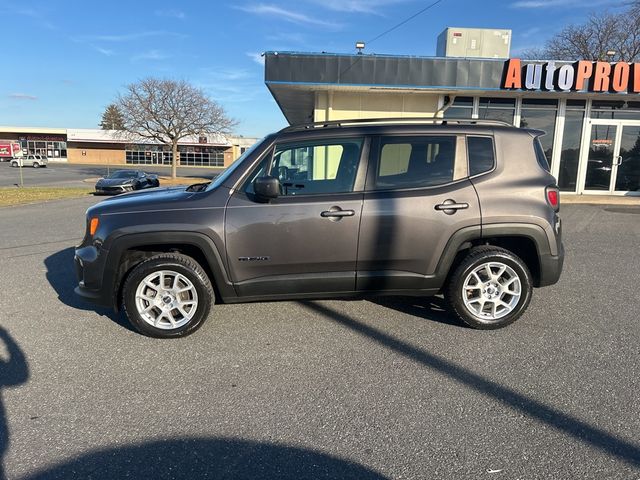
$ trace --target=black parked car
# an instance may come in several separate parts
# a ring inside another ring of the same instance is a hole
[[[96,194],[117,194],[147,188],[159,187],[159,179],[156,175],[134,170],[117,170],[110,175],[101,179],[95,184]]]

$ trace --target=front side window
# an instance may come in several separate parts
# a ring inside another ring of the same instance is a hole
[[[420,137],[383,137],[380,143],[374,188],[378,190],[401,188],[413,188],[426,187],[445,184],[453,181],[455,157],[456,136],[422,136]]]
[[[286,196],[339,193],[345,193],[353,191],[363,143],[363,138],[348,138],[317,141],[292,144],[283,144],[277,145],[270,163],[269,175],[279,178],[282,189],[282,195]]]

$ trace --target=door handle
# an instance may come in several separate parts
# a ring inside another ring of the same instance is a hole
[[[615,165],[618,166],[622,165],[623,161],[623,157],[620,155],[616,157],[616,160]]]
[[[466,209],[470,208],[468,203],[458,203],[451,199],[447,199],[443,203],[435,205],[435,210],[441,211],[447,215],[451,215],[457,212],[457,210]]]
[[[323,211],[320,215],[324,218],[328,218],[337,217],[337,218],[354,216],[356,211],[352,210],[329,210],[327,211]]]

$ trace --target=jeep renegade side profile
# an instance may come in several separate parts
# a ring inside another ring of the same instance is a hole
[[[471,120],[410,120],[404,119],[330,122],[291,127],[265,137],[211,183],[134,192],[96,204],[87,210],[86,235],[74,254],[79,285],[76,290],[82,297],[117,309],[123,307],[131,323],[143,334],[156,337],[185,337],[201,326],[215,303],[395,295],[429,296],[443,293],[454,313],[472,328],[493,329],[510,324],[522,315],[531,300],[532,288],[557,283],[563,266],[558,190],[538,138],[545,132],[518,128],[499,122]]]

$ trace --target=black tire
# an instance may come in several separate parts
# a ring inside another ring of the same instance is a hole
[[[198,329],[205,321],[215,300],[214,290],[207,275],[200,265],[191,257],[175,253],[163,253],[152,257],[138,264],[127,277],[123,287],[122,301],[125,313],[133,326],[142,334],[156,338],[177,338],[189,335]],[[169,270],[185,276],[193,285],[197,293],[197,300],[196,311],[192,318],[185,324],[175,329],[164,329],[155,327],[146,321],[139,312],[136,303],[136,291],[141,282],[149,275],[160,270]]]
[[[498,329],[506,326],[516,321],[526,310],[531,300],[533,283],[528,267],[518,256],[505,249],[492,246],[474,247],[470,252],[456,268],[450,278],[449,283],[445,287],[445,297],[451,309],[464,323],[473,328],[485,330]],[[464,295],[472,295],[463,291],[465,279],[478,267],[489,262],[498,262],[511,268],[518,278],[521,286],[519,299],[511,311],[498,319],[483,318],[471,311],[465,304]]]
[[[19,166],[18,164],[19,163],[14,161],[12,162],[11,163],[11,167],[14,167],[15,168]]]
[[[34,167],[32,168],[39,168],[40,166],[41,165],[37,162],[34,162],[32,166]]]

